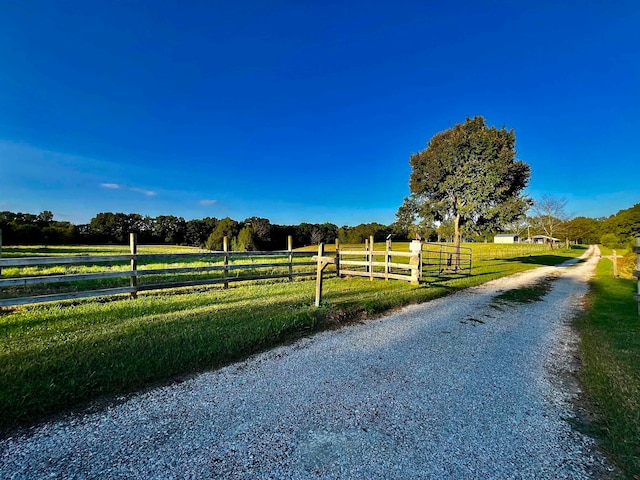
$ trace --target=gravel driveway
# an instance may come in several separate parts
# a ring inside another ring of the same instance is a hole
[[[383,318],[316,335],[216,371],[205,373],[184,382],[143,393],[92,414],[76,415],[0,440],[0,478],[104,478],[109,479],[304,478],[369,479],[452,478],[456,479],[517,478],[595,478],[610,470],[595,450],[593,440],[573,430],[565,419],[573,416],[571,400],[578,392],[571,375],[577,339],[568,324],[587,289],[586,281],[592,274],[599,252],[575,266],[545,267],[494,281],[446,298],[406,308]],[[506,303],[495,298],[499,292],[542,281],[551,288],[542,301],[522,304]]]

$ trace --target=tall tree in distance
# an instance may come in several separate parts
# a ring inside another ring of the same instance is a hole
[[[210,250],[223,250],[223,239],[225,236],[229,239],[233,239],[237,235],[240,230],[240,224],[229,217],[226,217],[218,222],[215,228],[208,238],[205,247]]]
[[[554,243],[554,239],[556,235],[567,235],[565,224],[568,220],[568,216],[565,212],[566,200],[545,195],[543,195],[540,199],[535,202],[532,208],[534,214],[533,219],[533,224],[538,232],[542,232],[547,237],[551,249],[553,249]]]
[[[433,136],[426,149],[411,156],[410,195],[400,208],[398,216],[406,219],[409,212],[413,221],[453,222],[454,244],[458,253],[462,227],[467,232],[479,232],[491,228],[498,228],[524,214],[532,203],[522,192],[527,185],[530,174],[530,167],[522,161],[515,159],[515,132],[504,128],[488,127],[483,117],[477,116]],[[459,255],[456,255],[456,267],[459,267]]]

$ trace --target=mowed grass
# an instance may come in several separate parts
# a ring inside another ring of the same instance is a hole
[[[594,433],[601,438],[603,447],[623,472],[624,478],[637,479],[640,474],[640,320],[637,303],[634,298],[637,283],[635,279],[613,278],[612,260],[603,258],[598,265],[595,278],[591,281],[591,290],[588,297],[591,309],[575,323],[582,339],[581,350],[583,365],[580,376],[589,402],[596,415],[592,427]]]
[[[518,259],[495,259],[476,262],[471,276],[444,277],[428,285],[413,286],[405,282],[376,280],[372,282],[365,278],[338,279],[329,277],[325,280],[324,305],[318,309],[313,307],[315,283],[311,281],[277,282],[237,285],[226,290],[218,287],[161,291],[140,295],[138,299],[108,298],[7,309],[0,316],[0,427],[7,428],[28,424],[49,415],[85,405],[97,398],[122,394],[144,387],[172,381],[179,377],[223,365],[302,335],[372,316],[409,303],[422,302],[499,277],[539,266],[538,262],[529,256]],[[583,248],[545,255],[544,264],[560,262],[583,253]]]

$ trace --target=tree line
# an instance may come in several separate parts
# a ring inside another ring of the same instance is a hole
[[[238,221],[228,217],[220,219],[213,217],[189,220],[171,215],[154,217],[131,213],[102,212],[93,217],[89,223],[76,225],[66,221],[55,220],[51,210],[35,214],[4,211],[0,214],[0,225],[3,245],[113,244],[127,244],[129,232],[136,232],[140,244],[158,244],[187,245],[216,250],[222,250],[223,237],[227,236],[231,242],[230,249],[238,251],[277,250],[286,249],[288,236],[292,236],[295,247],[334,242],[361,244],[372,235],[377,242],[384,241],[390,234],[395,241],[405,241],[415,238],[433,242],[453,242],[455,234],[453,220],[445,219],[439,222],[404,223],[397,221],[389,225],[374,222],[352,226],[338,226],[332,223],[313,224],[304,222],[297,225],[278,225],[265,218],[253,217]],[[498,228],[478,233],[463,226],[460,234],[465,241],[491,242],[495,233],[505,232],[517,234],[521,238],[538,234],[552,236],[584,244],[599,243],[616,248],[629,245],[640,233],[640,203],[608,217],[598,218],[584,217],[566,218],[562,203],[545,197],[525,215]]]
[[[297,225],[280,225],[271,223],[269,219],[260,217],[250,217],[240,221],[228,217],[220,219],[213,217],[189,220],[171,215],[152,217],[134,213],[99,212],[89,223],[76,225],[66,221],[56,221],[51,210],[35,214],[4,211],[0,213],[0,227],[5,245],[113,244],[127,244],[130,232],[137,232],[139,244],[163,244],[195,246],[212,250],[222,250],[224,236],[228,237],[231,249],[236,251],[281,250],[287,247],[288,236],[292,236],[295,247],[323,243],[331,243],[338,239],[343,243],[362,243],[372,235],[376,241],[383,241],[391,232],[398,238],[406,240],[394,225],[389,226],[374,222],[352,226],[338,226],[332,223],[301,223]]]

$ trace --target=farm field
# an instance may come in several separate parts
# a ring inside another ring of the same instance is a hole
[[[488,280],[543,265],[552,265],[582,254],[584,247],[567,250],[542,251],[530,256],[523,250],[521,256],[495,259],[489,251],[486,259],[475,261],[471,276],[439,279],[428,285],[412,286],[403,282],[329,278],[325,280],[324,305],[318,309],[313,307],[314,283],[309,281],[277,282],[235,285],[228,289],[213,287],[168,290],[143,293],[135,300],[112,297],[1,310],[0,319],[0,426],[5,427],[28,424],[45,416],[81,406],[104,396],[122,395],[140,388],[160,383],[178,381],[183,376],[222,365],[302,335],[350,321],[360,320],[406,304],[427,301]],[[3,258],[13,253],[32,256],[27,248],[3,247]]]

